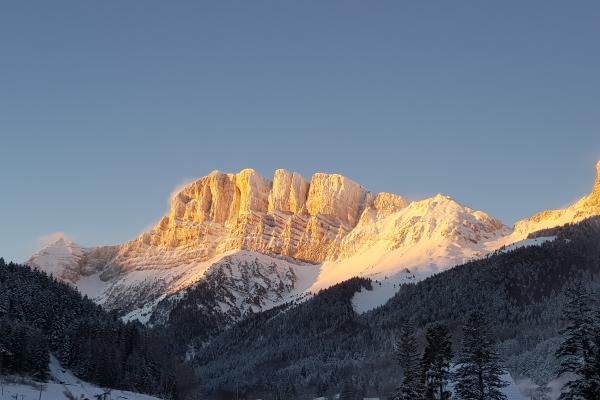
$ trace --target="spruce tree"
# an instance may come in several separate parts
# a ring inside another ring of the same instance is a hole
[[[419,380],[419,354],[417,348],[417,344],[413,326],[409,322],[402,323],[398,340],[395,346],[395,355],[398,363],[403,372],[403,378],[401,384],[392,398],[395,400],[415,400],[421,398],[421,386]]]
[[[456,382],[455,391],[459,399],[464,400],[507,400],[501,389],[509,384],[501,378],[505,371],[501,364],[501,360],[496,350],[490,325],[480,312],[474,312],[469,317],[463,331],[462,353],[459,358],[457,370],[454,377]]]
[[[450,377],[450,364],[453,357],[451,337],[449,330],[445,325],[435,324],[427,329],[426,338],[426,345],[421,363],[422,371],[422,377],[424,388],[424,398],[427,400],[445,400],[451,398],[451,393],[447,388]]]
[[[592,343],[592,348],[585,357],[582,369],[581,370],[581,378],[575,388],[575,394],[579,395],[581,399],[590,400],[600,400],[600,332],[595,335],[594,341]]]
[[[596,360],[600,351],[599,347],[600,343],[595,343],[595,338],[598,332],[598,316],[592,311],[590,294],[582,286],[577,286],[566,289],[566,303],[563,309],[563,317],[564,327],[560,332],[563,339],[556,353],[560,361],[560,366],[557,374],[570,377],[569,381],[563,386],[559,400],[587,400],[600,398],[597,391],[595,395],[589,394],[594,392],[599,372],[595,369]]]

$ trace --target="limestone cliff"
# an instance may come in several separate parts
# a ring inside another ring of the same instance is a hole
[[[160,265],[168,267],[186,260],[203,261],[231,250],[248,250],[287,256],[303,261],[320,262],[336,255],[338,243],[356,226],[364,210],[374,205],[387,213],[404,207],[406,203],[401,197],[387,194],[375,197],[363,187],[341,175],[316,173],[308,183],[300,174],[279,169],[275,173],[273,181],[265,179],[252,170],[247,169],[235,174],[227,174],[216,171],[188,185],[172,198],[169,212],[156,227],[122,246],[114,264],[126,269]]]

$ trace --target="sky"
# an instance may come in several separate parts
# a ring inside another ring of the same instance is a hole
[[[416,200],[442,192],[471,207],[483,210],[509,225],[542,209],[562,207],[591,191],[600,151],[600,2],[594,1],[452,1],[210,1],[3,1],[0,13],[0,257],[22,262],[43,244],[63,234],[84,245],[115,244],[134,238],[164,215],[171,191],[183,182],[205,175],[215,169],[232,173],[250,167],[270,178],[277,167],[299,172],[308,178],[315,172],[336,172],[355,180],[374,192],[388,191]]]

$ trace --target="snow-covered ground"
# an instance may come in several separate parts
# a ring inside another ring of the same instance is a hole
[[[519,248],[533,246],[538,246],[544,243],[549,241],[553,241],[557,236],[545,236],[543,237],[538,237],[529,239],[525,239],[511,244],[498,251],[504,253],[506,253],[515,250]]]
[[[369,277],[373,280],[373,290],[363,290],[355,294],[352,301],[355,311],[360,314],[374,309],[385,304],[389,299],[395,295],[403,283],[414,283],[422,280],[436,273],[447,269],[458,258],[440,255],[430,260],[420,260],[415,263],[415,267],[400,270],[392,265],[396,262],[400,262],[391,257],[383,260],[376,260],[379,264],[376,270],[382,270],[385,272],[371,272],[370,268],[366,268],[357,275]],[[505,253],[524,247],[535,246],[554,240],[557,236],[546,236],[518,241],[501,248],[498,252]],[[362,256],[353,264],[357,264],[361,261],[365,262],[369,259],[368,254]],[[397,258],[404,263],[411,264],[406,262],[404,255]],[[384,262],[388,262],[390,266],[381,268]],[[345,267],[349,261],[345,260],[341,264]],[[438,265],[431,262],[435,261],[442,264]],[[461,261],[467,261],[466,257]]]
[[[424,278],[416,274],[407,269],[391,277],[373,278],[372,285],[372,290],[363,289],[355,294],[352,300],[354,311],[360,314],[372,310],[385,304],[389,299],[395,295],[403,283],[415,282]]]
[[[509,386],[503,389],[504,394],[506,395],[508,400],[530,400],[530,397],[522,394],[517,385],[511,377],[511,376],[507,374],[502,377],[505,381],[509,382]],[[340,395],[338,394],[332,397],[323,397],[315,398],[312,400],[322,400],[339,399]],[[385,399],[385,397],[364,397],[363,400],[381,400]],[[452,398],[456,398],[453,395]]]
[[[69,371],[62,368],[55,357],[51,357],[50,368],[50,373],[51,377],[48,382],[42,383],[23,378],[6,377],[0,377],[0,400],[59,400],[68,399],[67,393],[70,393],[75,399],[80,399],[82,395],[86,398],[92,400],[96,399],[96,396],[108,392],[107,400],[161,400],[158,398],[133,392],[101,388],[97,386],[81,380],[76,377]]]

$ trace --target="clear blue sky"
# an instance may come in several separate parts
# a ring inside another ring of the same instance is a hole
[[[374,191],[390,191],[415,199],[441,192],[510,223],[544,208],[561,207],[591,190],[600,149],[600,1],[453,1],[437,2],[415,1],[222,1],[75,1],[3,2],[0,9],[0,257],[21,261],[39,246],[39,237],[62,230],[84,245],[117,243],[134,237],[165,213],[170,190],[186,179],[202,176],[214,169],[233,172],[250,166],[268,177],[277,167],[298,171],[308,177],[315,171],[342,173]]]

